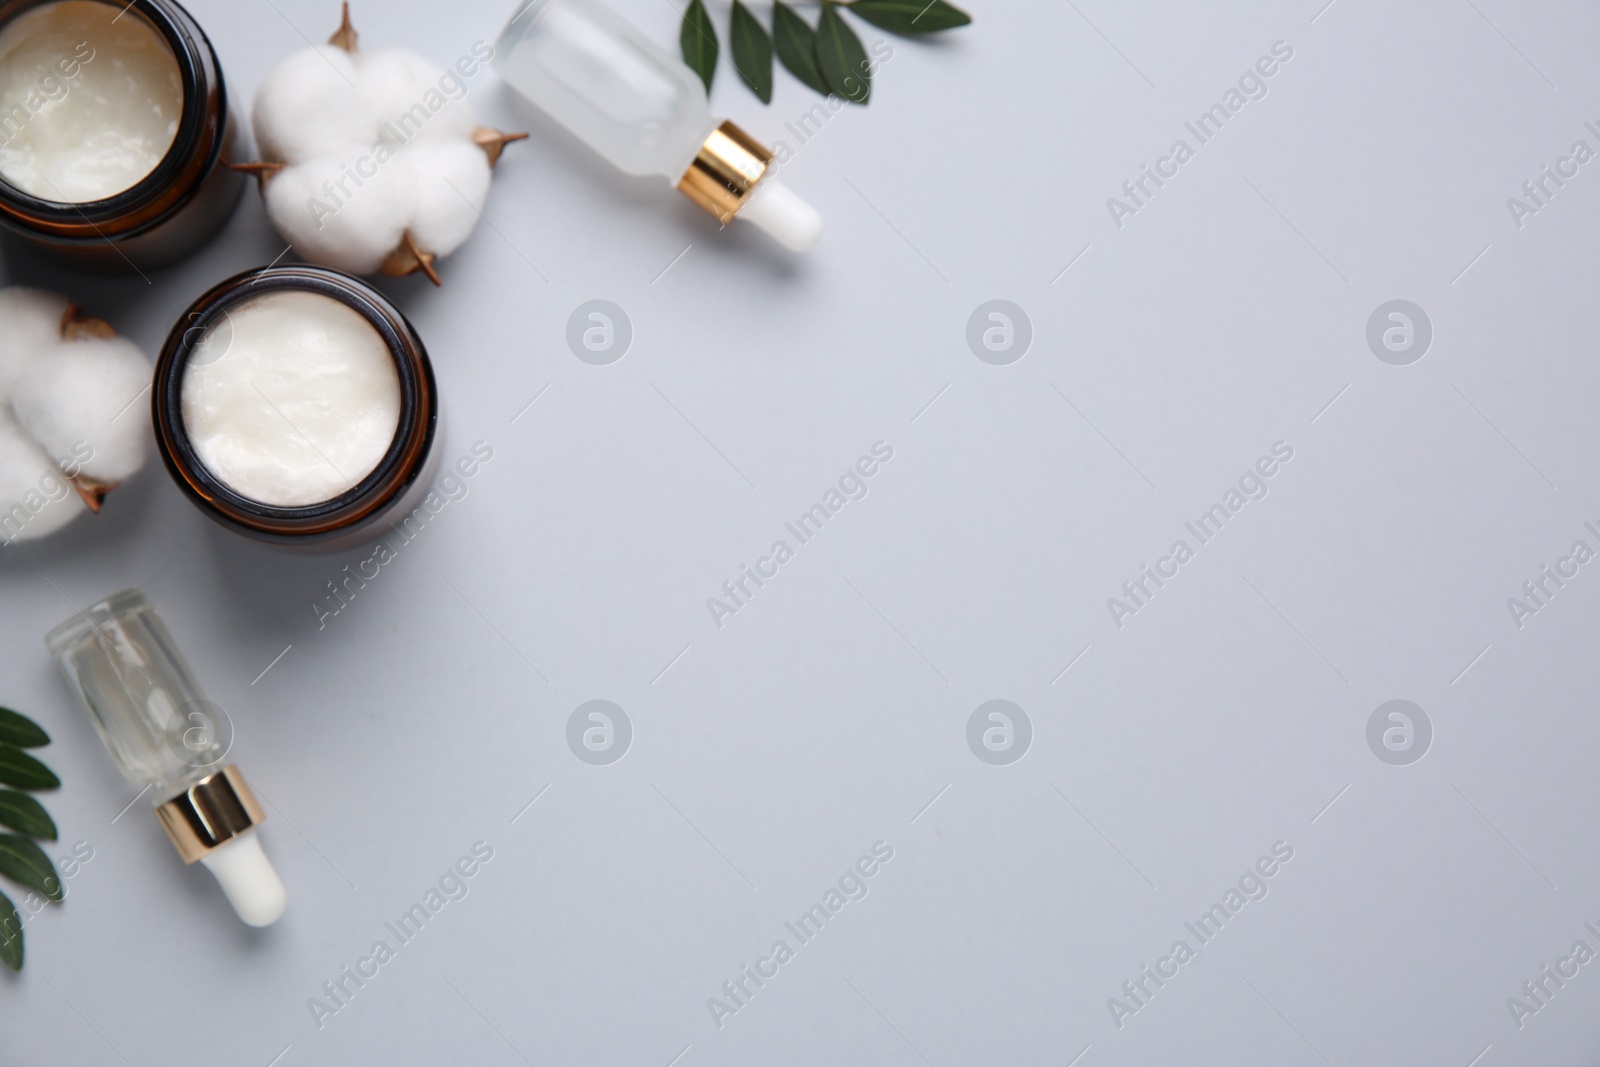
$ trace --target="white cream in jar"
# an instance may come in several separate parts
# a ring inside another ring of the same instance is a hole
[[[108,199],[134,186],[156,169],[175,141],[185,101],[179,63],[162,34],[128,5],[86,0],[58,0],[23,12],[0,28],[0,178],[38,199],[62,203],[85,203]]]
[[[196,349],[184,371],[181,387],[182,419],[195,455],[214,477],[242,497],[272,507],[308,507],[331,500],[354,488],[375,470],[397,437],[402,407],[401,384],[394,356],[380,333],[358,311],[331,297],[310,291],[280,290],[259,295],[227,310],[225,319],[210,327],[208,343]]]

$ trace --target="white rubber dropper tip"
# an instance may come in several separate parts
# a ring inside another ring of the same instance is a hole
[[[241,920],[252,927],[264,927],[275,923],[285,912],[287,900],[286,889],[270,860],[266,855],[254,830],[240,835],[201,858],[200,862],[213,873]]]
[[[804,200],[775,178],[768,178],[758,185],[736,217],[754,223],[785,247],[795,252],[811,251],[820,238],[823,227],[821,215]]]

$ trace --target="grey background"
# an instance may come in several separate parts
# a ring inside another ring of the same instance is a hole
[[[5,1064],[960,1064],[1583,1064],[1600,1055],[1600,963],[1588,966],[1519,1031],[1505,1002],[1600,921],[1593,643],[1600,577],[1591,564],[1519,631],[1505,601],[1599,520],[1594,299],[1600,161],[1517,230],[1504,202],[1600,119],[1600,12],[1586,2],[1241,0],[1197,5],[972,1],[976,26],[933,43],[895,42],[869,108],[844,111],[804,148],[786,130],[816,99],[784,73],[765,110],[722,67],[713,109],[798,150],[784,177],[827,217],[822,247],[797,261],[736,226],[722,233],[668,188],[621,178],[483,76],[472,90],[481,119],[534,134],[505,155],[480,232],[442,267],[446,283],[383,281],[430,345],[447,406],[446,459],[489,441],[496,457],[381,577],[320,632],[310,605],[357,554],[299,558],[232,538],[187,505],[156,461],[106,509],[47,544],[0,554],[0,699],[37,715],[57,740],[44,754],[66,783],[48,802],[65,836],[96,849],[62,907],[29,924],[27,971],[0,981]],[[292,893],[289,916],[265,933],[238,925],[208,874],[180,865],[150,813],[115,773],[39,640],[71,610],[131,584],[146,588],[237,729],[236,758],[270,803],[266,842]],[[283,250],[251,195],[214,246],[151,279],[87,279],[8,247],[4,276],[73,294],[151,350],[200,291]],[[333,29],[333,2],[192,0],[242,102],[278,58]],[[1296,451],[1269,487],[1119,631],[1104,603],[1280,439]],[[479,839],[496,851],[470,888],[319,1031],[306,1004]],[[1279,39],[1296,54],[1232,123],[1119,231],[1105,203]],[[831,524],[719,631],[704,605],[879,439],[896,455]],[[896,851],[869,886],[719,1031],[705,1005],[880,839]],[[1280,839],[1296,852],[1255,901],[1120,1030],[1106,1005]],[[364,44],[411,46],[443,64],[499,32],[505,3],[357,3]],[[608,767],[581,763],[566,746],[567,718],[590,699],[614,700],[632,720],[632,751]],[[1427,309],[1433,348],[1407,368],[1383,364],[1365,346],[1367,316],[1393,298]],[[565,347],[567,316],[593,298],[625,307],[635,334],[625,359],[593,367]],[[1024,307],[1035,335],[1025,359],[993,367],[967,349],[967,316],[994,298]],[[1424,760],[1391,767],[1367,749],[1367,718],[1391,698],[1423,707],[1435,734]],[[992,698],[1026,709],[1033,748],[1009,767],[981,763],[965,740],[969,715]],[[677,41],[672,2],[618,0],[658,41]]]

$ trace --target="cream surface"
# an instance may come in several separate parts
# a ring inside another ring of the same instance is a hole
[[[176,58],[158,31],[136,13],[121,15],[122,5],[86,0],[63,0],[26,11],[0,28],[0,177],[29,194],[54,202],[81,203],[108,198],[133,186],[157,168],[175,139],[183,104],[182,78]]]
[[[199,349],[184,374],[181,399],[184,424],[199,460],[214,476],[242,496],[270,506],[301,507],[325,502],[351,489],[375,469],[397,434],[401,407],[400,379],[393,356],[377,331],[355,311],[333,298],[310,292],[283,291],[264,294],[229,310],[227,320],[214,326],[208,346],[221,354]]]

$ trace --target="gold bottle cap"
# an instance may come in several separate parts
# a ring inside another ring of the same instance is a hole
[[[725,225],[740,211],[764,176],[773,157],[771,152],[730,121],[725,121],[704,142],[695,159],[678,184],[679,190]]]
[[[231,764],[195,783],[182,793],[158,807],[156,813],[185,863],[191,864],[203,858],[231,840],[265,821],[265,814],[238,768]]]

